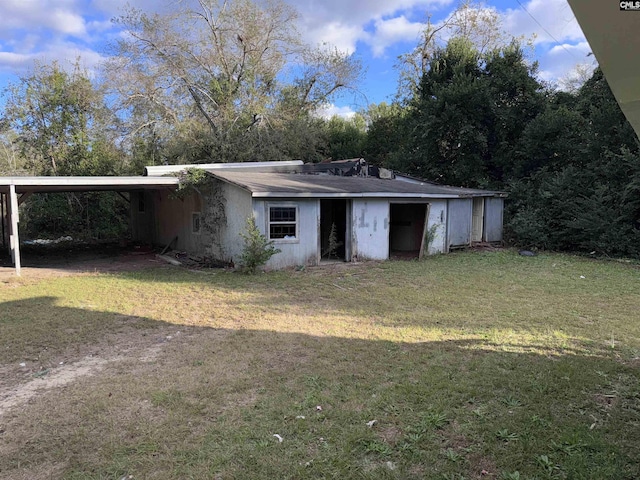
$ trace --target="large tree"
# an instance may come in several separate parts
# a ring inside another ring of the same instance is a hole
[[[345,89],[354,87],[360,75],[360,65],[352,57],[330,48],[312,48],[305,44],[295,27],[296,11],[281,0],[270,0],[259,3],[248,0],[198,0],[193,8],[193,2],[181,2],[172,13],[151,15],[131,8],[117,20],[127,33],[118,43],[113,60],[107,66],[109,82],[120,100],[120,107],[125,110],[132,138],[145,138],[153,151],[162,138],[173,138],[173,144],[164,160],[173,161],[214,159],[222,161],[251,159],[246,145],[269,147],[265,142],[275,142],[279,150],[281,146],[270,130],[298,128],[314,130],[309,114]],[[265,152],[253,151],[254,158],[262,156]]]
[[[56,64],[36,64],[33,72],[9,87],[2,119],[5,133],[15,136],[13,144],[29,171],[34,174],[45,175],[87,175],[119,173],[118,155],[115,150],[116,118],[105,104],[103,92],[95,85],[77,61],[70,73]]]
[[[431,23],[431,14],[427,13],[427,18],[418,42],[412,50],[399,56],[397,66],[399,73],[398,96],[403,99],[413,96],[417,90],[421,80],[430,68],[430,64],[437,52],[446,46],[449,39],[454,38],[464,38],[481,54],[509,45],[515,38],[506,31],[503,25],[503,18],[496,9],[471,0],[461,0],[456,8],[448,17],[437,23]]]
[[[513,167],[513,146],[518,139],[525,125],[542,110],[544,98],[541,86],[534,77],[535,65],[529,65],[525,60],[521,49],[517,43],[482,54],[466,37],[450,39],[446,47],[436,51],[403,120],[404,141],[397,153],[392,157],[391,166],[426,179],[457,185],[475,187],[493,187],[501,185]]]
[[[507,204],[507,230],[517,242],[530,246],[618,255],[640,256],[640,146],[632,128],[623,115],[600,69],[596,69],[592,77],[573,93],[553,92],[546,109],[527,125],[520,140],[516,145],[515,155],[519,169],[509,182],[510,200]]]

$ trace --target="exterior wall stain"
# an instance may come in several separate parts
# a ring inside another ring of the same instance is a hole
[[[366,214],[365,209],[361,209],[360,212],[359,220],[359,224],[358,227],[361,228],[368,228],[369,224],[367,223],[365,223],[365,218]]]

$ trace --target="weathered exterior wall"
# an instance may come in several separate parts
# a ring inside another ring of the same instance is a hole
[[[485,205],[484,241],[489,242],[501,242],[503,237],[503,220],[504,198],[486,198]]]
[[[298,237],[294,240],[275,240],[275,245],[281,252],[275,255],[267,262],[266,267],[276,269],[299,265],[316,265],[319,261],[320,200],[316,199],[298,199],[294,200],[286,199],[279,200],[275,199],[264,200],[260,199],[253,199],[253,213],[256,220],[256,224],[263,234],[268,237],[268,206],[297,206],[298,224]]]
[[[253,203],[251,195],[248,191],[227,183],[222,184],[224,198],[226,199],[226,215],[225,222],[226,228],[221,231],[221,241],[220,251],[221,259],[238,262],[243,250],[243,240],[240,235],[245,232],[247,219],[253,214]]]
[[[387,259],[389,255],[389,213],[390,215],[389,202],[387,199],[354,199],[352,203],[352,227],[353,237],[352,250],[353,258],[361,260],[367,259],[382,260]]]
[[[141,191],[137,192],[131,192],[130,197],[130,220],[132,240],[143,243],[154,243],[155,226],[154,203],[154,191]]]
[[[216,260],[229,261],[238,257],[242,249],[242,242],[239,235],[244,230],[247,217],[252,213],[252,205],[250,193],[238,187],[212,178],[208,185],[198,186],[199,193],[195,192],[182,199],[176,198],[167,191],[157,191],[152,193],[152,202],[146,202],[153,205],[153,212],[155,219],[155,226],[153,234],[153,243],[163,246],[169,243],[173,238],[178,237],[174,247],[179,250],[183,250],[195,255],[206,256]],[[200,233],[193,231],[193,213],[200,213]]]
[[[156,191],[154,197],[154,208],[156,220],[154,243],[164,246],[177,236],[177,240],[173,246],[178,250],[183,250],[195,255],[205,255],[207,251],[207,246],[211,244],[210,235],[203,228],[199,234],[192,233],[192,213],[202,212],[203,198],[197,193],[189,195],[182,199],[174,198],[168,191]]]
[[[472,198],[464,199],[452,199],[448,200],[447,238],[447,250],[452,247],[466,246],[470,244],[471,239],[472,219]]]
[[[430,200],[430,206],[428,223],[427,227],[433,234],[433,238],[428,248],[428,254],[446,253],[448,249],[447,246],[447,200]]]

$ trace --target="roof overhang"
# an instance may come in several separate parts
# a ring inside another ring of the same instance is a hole
[[[623,2],[596,0],[568,0],[570,5],[619,105],[638,136],[640,137],[640,63],[637,58],[640,51],[640,10],[622,10],[622,4],[640,5],[637,1]]]
[[[16,193],[43,193],[66,192],[107,191],[129,191],[149,189],[174,188],[178,185],[179,179],[175,177],[155,177],[127,176],[120,177],[112,176],[93,176],[89,177],[77,176],[17,176],[15,177],[0,177],[0,192],[8,193],[11,185],[15,187]]]
[[[323,198],[360,198],[411,199],[451,199],[481,197],[506,197],[506,194],[496,194],[492,192],[485,194],[470,194],[466,195],[462,194],[458,195],[450,194],[438,194],[406,193],[381,192],[347,193],[342,192],[334,193],[302,193],[280,192],[252,192],[252,198]]]

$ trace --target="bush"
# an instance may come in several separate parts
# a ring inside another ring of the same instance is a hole
[[[275,254],[281,251],[273,246],[274,242],[267,240],[265,236],[258,229],[254,218],[251,216],[247,218],[246,232],[240,234],[244,241],[244,247],[241,255],[241,259],[243,270],[249,274],[255,274],[258,268],[263,265]]]

